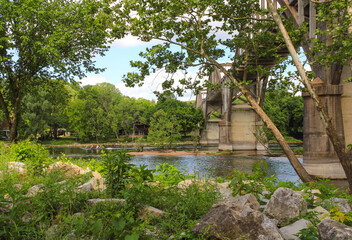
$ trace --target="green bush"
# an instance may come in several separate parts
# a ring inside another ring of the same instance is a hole
[[[176,185],[180,182],[187,179],[192,179],[194,178],[193,174],[187,172],[183,172],[178,169],[178,165],[171,165],[167,163],[162,163],[164,164],[160,164],[155,167],[155,171],[154,180],[159,182],[166,186],[169,186]]]
[[[25,140],[11,145],[12,153],[13,151],[12,157],[12,161],[22,162],[26,164],[27,168],[27,170],[30,170],[33,174],[38,175],[42,174],[43,173],[43,169],[48,167],[52,162],[53,164],[53,159],[49,157],[49,152],[46,148],[39,144],[33,143],[28,140]]]
[[[107,187],[107,192],[111,197],[115,197],[119,195],[120,191],[124,189],[128,182],[131,177],[130,172],[134,165],[129,163],[131,159],[131,155],[127,154],[126,148],[118,151],[105,153],[102,155],[103,163],[103,167],[102,171],[103,175],[106,179],[105,183]]]

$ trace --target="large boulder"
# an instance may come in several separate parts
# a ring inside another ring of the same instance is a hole
[[[337,222],[331,219],[325,219],[319,223],[317,227],[319,234],[319,240],[351,240],[352,238],[352,227],[350,227],[346,225],[339,222]]]
[[[285,240],[298,240],[301,239],[294,235],[297,234],[298,234],[300,230],[301,230],[308,227],[311,224],[310,221],[303,219],[301,219],[291,224],[284,227],[280,228],[280,230]]]
[[[60,161],[59,161],[50,165],[47,170],[49,172],[53,170],[58,170],[64,172],[66,177],[72,177],[80,175],[83,175],[91,171],[87,169],[84,169],[76,165],[67,163],[64,163]]]
[[[102,191],[106,189],[106,185],[104,184],[105,180],[105,178],[100,178],[92,177],[89,181],[82,185],[78,187],[78,190],[81,192],[86,192],[96,190],[100,190]]]
[[[331,199],[324,201],[323,206],[328,209],[333,206],[337,207],[341,212],[347,213],[352,211],[351,206],[349,203],[350,202],[346,199],[338,198],[331,198]]]
[[[271,218],[278,220],[278,224],[281,226],[290,219],[291,219],[300,215],[307,212],[307,204],[304,198],[298,193],[290,189],[286,188],[278,188],[274,193],[270,199],[264,210],[264,214]]]
[[[259,211],[260,206],[255,197],[251,194],[246,194],[248,195],[228,199],[217,204],[214,204],[208,213],[196,224],[192,230],[192,234],[204,236],[208,239],[236,239],[242,237],[253,239],[269,240],[284,239],[275,224],[268,218]]]
[[[155,208],[154,207],[145,205],[144,207],[143,205],[138,215],[140,217],[138,218],[144,219],[148,217],[154,218],[159,217],[160,217],[166,214],[167,213],[159,209]]]

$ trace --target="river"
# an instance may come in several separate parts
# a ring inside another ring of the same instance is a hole
[[[234,168],[243,171],[250,172],[253,164],[263,158],[268,164],[269,175],[273,175],[283,181],[299,181],[299,178],[286,157],[277,157],[257,156],[252,152],[238,152],[234,155],[215,155],[211,154],[207,155],[137,155],[132,157],[132,163],[138,166],[141,165],[147,165],[149,169],[154,169],[156,165],[166,162],[173,165],[177,165],[180,170],[193,173],[200,177],[224,177],[232,173]],[[100,151],[78,148],[50,148],[50,152],[53,157],[59,156],[64,153],[66,157],[87,159],[92,158],[100,158],[101,154]],[[202,147],[201,151],[215,152],[217,151],[215,147]],[[277,145],[271,145],[271,151],[279,151]],[[184,146],[177,149],[183,150],[192,149],[192,146]],[[106,148],[106,150],[116,151],[119,148]],[[153,150],[153,148],[144,147],[145,151]],[[294,148],[300,145],[292,145],[293,149]],[[302,162],[302,159],[298,159]]]

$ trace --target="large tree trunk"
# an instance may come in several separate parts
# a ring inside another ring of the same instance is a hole
[[[344,147],[340,138],[337,134],[336,130],[333,125],[331,119],[328,115],[324,105],[323,105],[310,82],[302,65],[299,59],[295,49],[289,36],[282,22],[280,17],[272,4],[271,0],[267,0],[269,9],[272,14],[274,19],[278,26],[284,38],[287,47],[292,57],[302,79],[301,80],[304,85],[308,91],[315,105],[328,136],[333,145],[335,151],[338,157],[345,172],[349,185],[350,190],[352,193],[352,168],[351,163],[345,151],[345,147]]]
[[[17,140],[17,136],[18,122],[18,113],[20,102],[20,97],[18,93],[14,100],[14,104],[12,116],[9,124],[10,126],[10,142],[13,142]]]

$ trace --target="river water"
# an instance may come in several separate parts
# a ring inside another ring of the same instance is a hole
[[[141,165],[147,165],[149,169],[154,169],[156,165],[166,162],[173,165],[177,165],[180,170],[193,173],[200,177],[224,177],[232,173],[234,168],[242,171],[251,172],[252,166],[254,163],[262,159],[268,163],[269,176],[273,175],[283,181],[299,181],[299,178],[286,157],[276,157],[258,156],[252,152],[236,152],[235,155],[182,155],[178,156],[162,155],[137,155],[132,157],[132,163],[138,166]],[[92,158],[100,158],[101,154],[100,151],[78,148],[50,148],[51,155],[55,157],[65,153],[66,157],[87,159]],[[216,152],[218,150],[214,147],[207,147],[199,149],[202,151]],[[278,151],[279,148],[275,145],[271,146],[271,151]],[[180,150],[192,149],[192,146],[183,146]],[[106,148],[106,150],[116,151],[119,148]],[[149,151],[153,149],[145,147],[144,150]],[[294,148],[300,145],[294,145],[292,147]],[[302,159],[298,159],[302,162]]]

